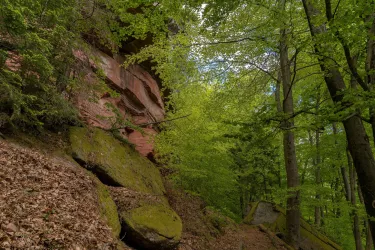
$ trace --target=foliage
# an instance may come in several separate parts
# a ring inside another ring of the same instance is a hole
[[[283,205],[286,198],[286,180],[281,145],[282,120],[291,118],[278,112],[275,97],[280,67],[278,62],[280,37],[280,29],[285,27],[287,32],[295,111],[292,116],[295,120],[296,147],[301,183],[301,211],[304,218],[314,224],[314,208],[319,206],[322,216],[321,223],[315,226],[339,243],[346,249],[354,249],[352,225],[355,212],[359,215],[361,236],[365,240],[364,222],[366,217],[360,194],[355,194],[356,202],[354,206],[347,201],[342,171],[349,172],[346,154],[347,144],[344,129],[339,123],[351,116],[360,114],[364,121],[370,121],[369,111],[373,105],[373,91],[366,91],[358,87],[353,87],[353,75],[348,66],[342,46],[347,44],[352,52],[353,60],[357,60],[359,75],[366,80],[366,44],[371,37],[368,33],[373,21],[373,5],[367,2],[332,1],[332,7],[336,5],[334,20],[327,24],[327,33],[315,39],[323,52],[329,51],[328,65],[335,64],[344,77],[347,88],[343,93],[344,101],[334,105],[324,84],[324,75],[316,61],[323,55],[317,54],[308,31],[308,26],[301,2],[287,1],[287,12],[281,13],[275,1],[188,1],[186,7],[197,17],[184,20],[184,33],[174,40],[176,48],[182,56],[178,58],[173,54],[162,65],[170,65],[167,71],[160,72],[172,90],[169,114],[171,118],[191,113],[190,117],[168,123],[158,140],[159,156],[176,169],[175,178],[186,188],[198,193],[213,206],[224,207],[242,207],[230,210],[240,215],[250,200],[268,199]],[[224,194],[229,193],[236,188],[237,193],[229,199],[226,195],[218,196],[217,190]],[[324,1],[315,1],[321,13],[325,13]],[[225,169],[229,174],[218,174],[217,169]],[[314,21],[319,24],[327,21],[323,19]],[[371,126],[366,125],[369,134]],[[336,33],[341,33],[341,41]],[[332,127],[336,123],[336,132]],[[354,181],[354,189],[358,188]]]
[[[281,136],[286,129],[282,123],[294,118],[293,132],[296,138],[296,151],[301,183],[301,214],[308,221],[314,224],[317,207],[322,219],[314,226],[340,243],[346,249],[353,249],[352,225],[354,216],[359,215],[361,236],[365,239],[364,226],[367,219],[354,172],[351,186],[355,191],[353,203],[346,197],[345,178],[351,170],[346,154],[347,144],[344,129],[339,123],[353,116],[358,116],[364,121],[371,122],[374,103],[374,87],[362,88],[361,79],[368,85],[373,77],[373,64],[369,64],[371,43],[374,39],[371,29],[374,23],[373,4],[369,1],[332,1],[334,14],[330,21],[323,15],[314,16],[314,23],[325,26],[325,32],[316,37],[311,36],[302,4],[298,1],[286,1],[286,11],[281,11],[278,1],[212,1],[190,0],[186,1],[164,0],[157,2],[146,0],[129,1],[119,0],[65,0],[59,1],[37,0],[0,0],[0,118],[0,127],[7,122],[25,128],[41,128],[76,122],[76,113],[63,95],[80,85],[78,79],[70,79],[70,69],[74,63],[73,49],[81,46],[82,40],[115,53],[122,51],[121,45],[134,39],[142,39],[153,43],[128,56],[124,66],[149,61],[153,71],[163,80],[163,85],[169,95],[165,97],[169,119],[184,117],[161,125],[163,129],[157,140],[157,154],[159,161],[173,169],[172,178],[184,188],[200,195],[208,204],[237,219],[245,215],[248,202],[264,199],[284,205],[287,195]],[[287,30],[285,42],[289,49],[288,59],[291,72],[291,87],[294,97],[294,114],[283,114],[281,109],[284,100],[277,100],[277,94],[283,96],[280,90],[280,30]],[[344,79],[346,88],[339,93],[344,99],[338,103],[332,102],[329,91],[323,86],[328,73],[317,63],[324,58],[324,66],[335,66]],[[112,122],[113,126],[129,125],[115,109]],[[326,13],[328,1],[314,1],[318,13]],[[370,134],[371,123],[365,127]]]
[[[68,96],[72,89],[77,88],[77,81],[71,77],[71,72],[75,65],[74,50],[84,48],[86,42],[113,52],[118,52],[122,42],[132,39],[144,39],[150,37],[165,44],[168,31],[168,21],[166,9],[167,3],[163,4],[162,7],[154,6],[152,1],[88,0],[67,0],[59,1],[39,0],[35,1],[29,0],[1,0],[0,21],[0,113],[6,114],[11,124],[21,128],[32,128],[36,129],[57,127],[63,124],[74,124],[78,122],[76,110],[68,103]]]
[[[212,90],[210,86],[199,86],[188,86],[184,89],[181,89],[178,94],[180,98],[174,100],[177,112],[171,113],[170,118],[177,117],[183,115],[190,114],[187,118],[178,120],[173,123],[173,127],[167,125],[167,129],[162,131],[158,139],[158,154],[160,161],[164,161],[170,167],[178,171],[174,176],[176,182],[186,189],[190,190],[198,194],[202,197],[210,204],[218,208],[223,212],[235,218],[239,216],[239,193],[237,188],[236,173],[231,170],[232,160],[228,152],[232,144],[229,139],[223,139],[224,134],[228,132],[228,127],[222,122],[218,121],[215,113],[210,111],[212,99]]]
[[[43,1],[15,1],[1,0],[0,41],[0,48],[2,56],[0,70],[1,98],[0,112],[6,113],[10,118],[11,123],[20,127],[33,127],[39,129],[44,126],[49,127],[63,124],[76,122],[76,113],[73,109],[65,100],[61,92],[67,84],[67,69],[73,60],[71,50],[74,40],[75,33],[68,30],[68,22],[76,17],[78,13],[74,11],[75,1],[62,1],[50,3]]]

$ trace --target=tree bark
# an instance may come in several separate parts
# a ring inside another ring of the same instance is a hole
[[[351,215],[353,218],[353,233],[355,241],[356,246],[356,250],[361,250],[363,249],[361,239],[361,235],[359,227],[359,221],[358,214],[356,210],[356,195],[355,189],[356,191],[355,171],[353,167],[353,163],[349,152],[347,151],[348,166],[349,166],[350,183],[351,195],[350,199],[352,206],[352,210]]]
[[[366,48],[367,53],[366,60],[366,75],[367,73],[366,81],[369,87],[369,90],[372,91],[375,84],[375,71],[374,73],[375,67],[375,38],[374,40],[375,32],[375,18],[373,13],[372,16],[370,16],[369,20],[373,19],[371,27],[368,32],[368,38]],[[375,109],[372,107],[370,107],[369,110],[370,123],[372,128],[373,140],[374,146],[375,144]]]
[[[366,233],[366,244],[365,249],[368,250],[372,250],[373,248],[373,243],[371,231],[369,226],[369,222],[367,218],[364,221],[364,225]],[[364,202],[363,196],[360,188],[358,188],[358,196],[361,204],[365,203]]]
[[[315,145],[316,149],[315,172],[315,178],[316,184],[319,188],[321,185],[321,181],[322,183],[321,176],[321,171],[320,167],[321,163],[320,148],[320,132],[318,127],[315,132]],[[320,204],[317,206],[315,206],[315,225],[319,227],[321,226],[321,208]],[[315,110],[316,114],[319,110],[320,96],[320,88],[319,86],[316,102],[316,106]],[[319,203],[321,198],[320,195],[319,190],[317,190],[316,194],[316,198]]]
[[[286,239],[287,243],[298,250],[300,234],[300,211],[299,207],[300,203],[299,179],[297,162],[295,149],[294,134],[292,130],[294,123],[293,119],[285,119],[282,127],[284,128],[283,137],[284,155],[287,178],[287,184],[288,192],[286,216],[286,220],[287,234]],[[287,35],[284,26],[281,30],[280,39],[280,64],[283,89],[283,108],[284,114],[288,117],[294,113],[293,98],[293,94],[291,80],[290,62],[288,56]],[[283,10],[285,8],[285,1],[282,1]]]
[[[319,151],[320,143],[320,137],[319,130],[316,130],[316,149],[317,151],[316,160],[315,162],[316,164],[315,178],[316,184],[319,188],[321,184],[320,163],[320,155]],[[315,207],[315,226],[316,224],[319,228],[321,225],[321,209],[320,205],[316,206]],[[319,191],[317,191],[316,194],[316,198],[319,203],[321,198]]]
[[[364,126],[360,117],[354,115],[343,121],[344,126],[349,149],[357,172],[360,185],[363,195],[367,214],[371,217],[375,217],[375,160],[370,145],[369,139],[366,133]],[[346,88],[343,77],[335,64],[322,57],[318,57],[321,69],[325,74],[325,81],[333,101],[336,105],[340,105],[344,96],[343,92]],[[323,34],[327,31],[326,30],[324,25],[317,27],[313,25],[312,18],[321,14],[314,7],[309,0],[302,0],[307,19],[308,19],[311,36],[316,40],[316,35]],[[370,225],[374,241],[375,229],[375,221],[370,220]],[[314,46],[316,54],[320,54],[321,50],[319,45],[315,42]]]
[[[351,200],[351,192],[349,180],[348,175],[346,169],[344,165],[343,164],[340,168],[340,170],[343,181],[345,193],[345,197],[348,202],[352,201]],[[336,137],[337,133],[337,128],[336,123],[333,123],[332,125],[333,133]],[[337,160],[339,160],[341,158],[340,153],[338,153],[338,155]],[[335,145],[338,145],[338,142],[336,138],[335,139]]]

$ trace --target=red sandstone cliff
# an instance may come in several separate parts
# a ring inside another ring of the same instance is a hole
[[[91,47],[89,51],[75,50],[74,54],[77,60],[77,66],[75,76],[83,80],[78,85],[84,85],[89,88],[81,88],[74,96],[74,102],[80,113],[81,119],[90,125],[106,129],[111,129],[117,113],[121,118],[129,120],[135,125],[146,124],[163,120],[165,115],[164,105],[157,80],[153,78],[151,74],[139,65],[134,65],[127,68],[123,68],[124,57],[120,55],[113,56],[103,52],[96,48]],[[135,145],[137,150],[144,156],[152,157],[153,151],[153,136],[158,133],[151,125],[143,126],[143,134],[136,130],[130,128],[120,129],[121,135]],[[113,97],[107,92],[103,92],[97,89],[92,91],[100,80],[101,74],[104,74],[105,82],[109,87],[119,93],[119,96]],[[92,98],[95,94],[97,98]]]

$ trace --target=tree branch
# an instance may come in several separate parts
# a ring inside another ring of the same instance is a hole
[[[188,47],[197,46],[215,45],[224,44],[228,44],[237,43],[245,41],[256,41],[256,39],[248,37],[244,37],[236,40],[220,41],[215,42],[199,43],[194,43],[188,46]],[[261,39],[265,40],[264,38]]]
[[[74,20],[72,23],[76,23],[78,21],[83,21],[88,19],[92,17],[93,16],[96,9],[96,5],[97,5],[96,1],[93,1],[93,7],[91,12],[88,16]]]
[[[357,69],[354,64],[353,58],[351,55],[350,49],[338,30],[337,29],[334,33],[337,38],[340,42],[343,47],[346,60],[351,73],[362,88],[368,92],[369,88],[365,82],[363,80],[358,73]],[[328,22],[334,22],[332,12],[331,1],[329,0],[325,0],[326,11],[326,15]]]
[[[191,114],[187,114],[189,115],[186,115],[179,117],[171,119],[159,121],[158,122],[154,122],[139,124],[136,126],[143,127],[150,125],[158,124],[172,121],[178,120],[189,117],[190,115],[191,117]]]
[[[341,0],[339,0],[335,8],[335,10],[333,14],[333,18],[335,18],[336,13],[337,15],[338,8],[341,2]]]
[[[189,117],[192,114],[187,114],[189,115],[186,115],[179,117],[171,119],[165,120],[154,122],[145,123],[139,124],[134,124],[134,126],[143,127],[147,127],[145,126],[151,125],[163,123],[177,120]],[[120,127],[109,129],[109,131],[112,131],[122,129],[128,128],[130,126],[124,126]]]

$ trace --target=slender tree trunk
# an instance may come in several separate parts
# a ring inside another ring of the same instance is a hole
[[[356,193],[355,191],[356,187],[355,174],[355,170],[353,167],[353,163],[349,152],[347,151],[348,164],[349,168],[350,182],[350,186],[351,192],[350,190],[351,195],[350,199],[352,206],[352,210],[351,215],[353,218],[353,232],[355,240],[356,248],[356,250],[361,250],[363,249],[361,239],[361,235],[359,227],[359,221],[358,214],[355,207],[356,205]]]
[[[353,161],[355,167],[357,172],[360,185],[363,195],[367,214],[371,217],[375,217],[375,160],[370,145],[369,139],[367,135],[363,124],[361,118],[355,115],[353,115],[343,121],[349,148]],[[344,93],[343,92],[346,88],[343,77],[335,64],[322,57],[319,57],[319,61],[321,69],[325,74],[325,81],[333,101],[336,105],[340,105],[342,102]],[[324,34],[326,30],[324,25],[317,27],[313,25],[312,18],[321,14],[314,7],[309,0],[302,0],[312,37],[320,34]],[[370,220],[370,225],[374,241],[375,221]],[[315,43],[314,45],[316,54],[320,54],[321,50],[319,44]]]
[[[350,201],[351,197],[350,187],[349,182],[348,176],[346,172],[346,168],[343,166],[341,166],[340,171],[341,169],[341,174],[343,179],[345,192],[345,196],[347,201]]]
[[[311,147],[315,146],[316,149],[316,154],[313,158],[312,160],[312,164],[315,169],[315,183],[318,189],[320,187],[320,156],[318,151],[319,149],[319,145],[320,135],[318,130],[316,130],[315,133],[315,145],[314,144],[314,140],[313,136],[309,130],[308,132],[309,140]],[[314,223],[317,227],[321,225],[321,208],[319,205],[315,205],[314,210]],[[320,200],[320,195],[317,189],[315,199],[318,201]]]
[[[316,159],[315,163],[316,163],[315,177],[315,181],[317,186],[320,187],[321,183],[320,165],[321,163],[319,150],[320,146],[320,137],[319,130],[316,130],[316,137],[315,135],[316,141],[316,149],[317,153],[316,155]],[[320,204],[317,206],[315,206],[315,226],[316,224],[319,228],[321,225],[321,209]],[[321,198],[320,196],[319,189],[316,193],[316,199],[319,203]]]
[[[369,222],[367,218],[364,221],[364,225],[366,233],[366,244],[365,249],[368,250],[372,250],[373,248],[373,243],[371,231],[369,226]],[[358,196],[361,204],[365,203],[364,202],[363,196],[360,188],[358,188]]]
[[[278,73],[278,80],[276,84],[275,99],[277,109],[277,113],[280,114],[282,114],[283,110],[282,111],[281,98],[281,80],[282,82],[281,70],[279,70]],[[281,170],[281,162],[279,162],[279,166],[278,179],[279,186],[280,188],[282,187]]]
[[[351,187],[349,182],[349,178],[345,167],[344,165],[341,165],[340,170],[344,186],[345,194],[346,201],[351,202]],[[332,125],[333,133],[336,137],[337,135],[337,128],[336,123],[333,123]],[[339,152],[337,156],[337,160],[341,159],[340,152]],[[338,143],[337,138],[335,138],[335,144],[337,147]]]
[[[301,185],[304,185],[306,173],[308,166],[308,161],[307,159],[303,165],[301,177]]]
[[[365,249],[368,250],[372,250],[373,248],[373,244],[372,235],[369,225],[368,220],[365,220],[366,236],[366,245]]]
[[[374,73],[375,67],[375,38],[374,40],[375,32],[375,20],[374,16],[375,14],[372,14],[372,17],[370,16],[369,20],[373,19],[371,27],[368,32],[368,39],[366,48],[367,52],[366,63],[366,72],[367,76],[366,81],[369,87],[370,92],[373,88],[375,84],[375,71]],[[372,107],[369,108],[370,123],[372,128],[373,138],[373,142],[375,145],[375,109]]]
[[[288,197],[287,201],[286,220],[287,234],[286,238],[287,242],[297,250],[299,245],[300,231],[300,212],[299,208],[300,202],[299,179],[297,162],[295,149],[294,134],[292,130],[294,126],[294,122],[293,119],[285,119],[283,123],[284,132],[283,133],[283,137],[284,155],[287,178]],[[280,63],[284,98],[283,103],[283,111],[286,116],[290,116],[294,113],[293,98],[293,94],[291,80],[290,63],[288,55],[287,36],[284,26],[281,30],[280,39]],[[285,1],[282,1],[283,10],[285,8]]]
[[[318,127],[315,132],[315,141],[316,153],[316,157],[315,164],[316,162],[315,169],[315,179],[316,185],[320,188],[322,180],[321,179],[321,167],[320,142],[320,132]],[[321,225],[321,208],[320,204],[316,206],[315,207],[315,223],[319,228]],[[320,86],[317,91],[318,91],[316,102],[315,112],[317,113],[319,110],[320,96]],[[316,193],[316,200],[320,203],[320,202],[321,196],[320,198],[319,188]]]

